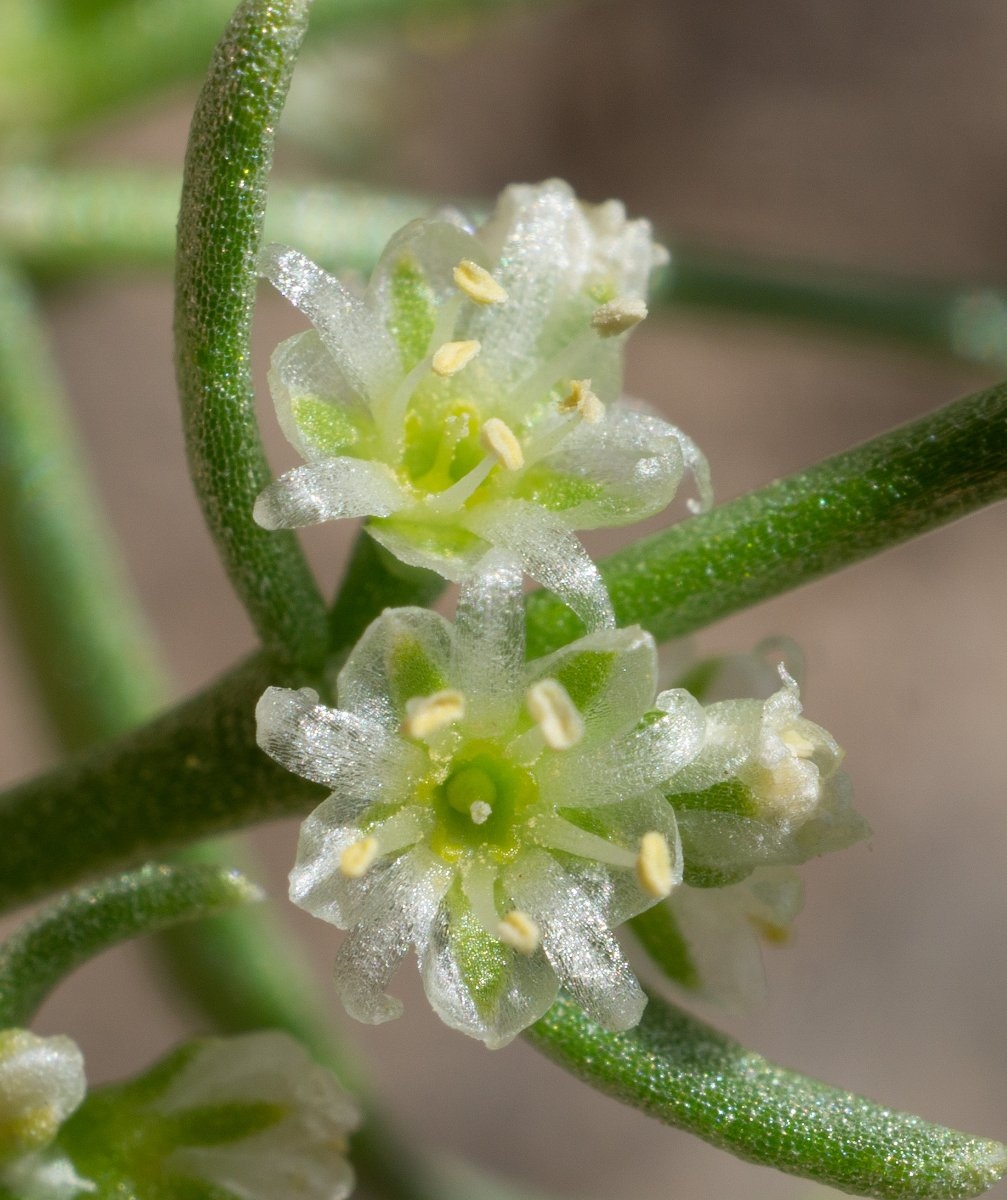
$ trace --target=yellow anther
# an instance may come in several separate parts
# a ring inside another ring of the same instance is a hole
[[[664,835],[657,831],[648,831],[642,838],[636,865],[637,877],[644,891],[649,895],[658,899],[666,897],[670,894],[674,886],[670,849]]]
[[[488,419],[483,425],[480,431],[480,439],[484,448],[496,457],[502,466],[509,470],[518,470],[524,466],[524,454],[519,440],[510,428],[503,420],[494,417]]]
[[[441,345],[432,357],[431,364],[432,370],[438,375],[445,378],[453,376],[462,370],[478,353],[480,349],[480,342],[476,340],[448,342]]]
[[[506,291],[485,268],[470,260],[461,260],[453,270],[454,283],[470,299],[478,304],[486,306],[505,302],[509,296]]]
[[[571,380],[571,389],[568,395],[559,402],[559,409],[565,413],[576,412],[587,424],[594,424],[600,422],[604,416],[605,410],[604,404],[591,389],[591,379]]]
[[[422,739],[440,731],[465,715],[465,699],[462,693],[453,689],[446,689],[424,697],[415,697],[407,701],[405,708],[406,712],[402,725],[404,735],[411,738]]]
[[[526,707],[537,725],[547,746],[555,750],[569,749],[580,741],[584,734],[584,720],[563,686],[555,679],[545,678],[532,685],[526,693]]]
[[[378,839],[372,836],[368,836],[351,844],[344,849],[340,857],[339,870],[344,877],[351,879],[358,879],[363,877],[377,858],[379,850]]]
[[[809,759],[813,757],[816,748],[814,743],[795,728],[791,727],[783,731],[780,735],[781,741],[800,759]]]
[[[610,337],[618,335],[632,328],[646,318],[649,312],[643,300],[631,298],[618,298],[600,306],[591,316],[591,327],[602,337]]]
[[[536,922],[526,913],[518,909],[513,909],[500,920],[497,930],[500,941],[523,955],[529,956],[537,950],[541,942],[541,932]]]

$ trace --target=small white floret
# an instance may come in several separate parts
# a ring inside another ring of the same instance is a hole
[[[447,342],[441,345],[432,356],[431,365],[433,371],[438,375],[445,378],[453,376],[462,370],[478,353],[480,349],[480,342],[476,340]]]
[[[446,689],[424,697],[415,697],[407,701],[405,708],[406,715],[401,727],[404,735],[411,738],[422,739],[442,730],[465,715],[465,699],[462,693],[454,689]]]
[[[591,379],[571,380],[571,389],[569,394],[559,402],[559,409],[565,413],[576,412],[587,424],[596,424],[603,419],[605,412],[605,405],[591,389]]]
[[[674,886],[674,881],[670,849],[664,835],[657,831],[648,831],[642,838],[636,864],[637,876],[642,887],[646,893],[658,899],[667,898]]]
[[[529,688],[526,697],[527,708],[538,727],[547,746],[555,750],[566,750],[577,744],[584,736],[584,723],[582,717],[563,686],[556,679],[546,678],[538,681]]]
[[[453,270],[453,277],[456,285],[467,297],[476,303],[485,306],[503,303],[507,300],[508,294],[486,269],[471,260],[461,260]]]
[[[481,441],[485,449],[496,457],[499,462],[508,470],[519,470],[524,464],[524,454],[518,438],[503,420],[494,417],[488,419],[483,425],[480,432]]]
[[[363,877],[373,864],[379,854],[379,844],[377,838],[370,835],[347,846],[341,854],[339,866],[340,873],[345,877],[351,879],[358,879]]]
[[[536,922],[526,913],[515,908],[505,915],[499,923],[497,930],[500,941],[523,955],[530,956],[537,950],[541,942],[541,932]]]
[[[469,810],[471,818],[474,824],[481,825],[485,823],[492,813],[492,809],[491,805],[484,801],[479,800],[472,803]]]
[[[616,336],[632,328],[646,318],[648,310],[644,300],[632,298],[618,298],[601,306],[593,312],[591,319],[591,326],[600,337]]]

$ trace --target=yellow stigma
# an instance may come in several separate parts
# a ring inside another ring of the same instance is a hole
[[[345,877],[351,879],[359,879],[365,875],[377,857],[379,850],[378,840],[372,836],[368,836],[347,846],[341,854],[339,866],[340,873]]]
[[[446,342],[439,347],[432,357],[431,364],[432,370],[438,375],[445,378],[451,377],[461,371],[478,353],[480,349],[480,343],[475,339],[466,341]]]
[[[591,389],[591,379],[571,380],[571,389],[568,395],[559,402],[559,410],[565,413],[576,412],[587,424],[595,424],[601,421],[604,416],[605,410],[604,404]]]
[[[480,437],[483,447],[497,458],[500,464],[508,470],[518,470],[524,466],[524,454],[519,440],[510,428],[503,420],[494,417],[488,419],[483,425],[480,431]]]
[[[402,724],[402,731],[406,737],[420,739],[425,738],[442,730],[465,715],[465,698],[461,692],[453,689],[446,689],[424,697],[414,697],[406,702],[406,714]]]
[[[498,924],[497,931],[500,941],[523,955],[529,956],[537,950],[541,941],[541,932],[536,922],[526,913],[515,908],[505,915]]]
[[[470,299],[476,303],[485,306],[503,303],[508,299],[508,294],[486,269],[471,260],[461,260],[453,270],[453,276],[456,286]]]
[[[671,892],[674,886],[670,849],[664,835],[657,831],[648,831],[642,838],[636,865],[637,877],[644,891],[649,895],[658,899],[666,898]]]
[[[613,337],[625,332],[641,322],[648,314],[647,307],[643,300],[631,298],[618,298],[600,306],[591,316],[591,327],[602,337]]]
[[[526,693],[526,707],[537,725],[547,746],[555,750],[566,750],[578,743],[584,735],[583,719],[563,686],[555,679],[545,678],[532,685]]]

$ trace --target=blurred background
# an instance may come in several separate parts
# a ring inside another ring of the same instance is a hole
[[[489,198],[508,182],[564,176],[590,201],[618,196],[672,241],[905,277],[1007,282],[1007,9],[994,1],[770,0],[709,5],[701,0],[597,0],[581,3],[508,5],[439,22],[413,15],[376,34],[309,38],[278,144],[277,173],[289,181],[351,178],[420,194]],[[746,651],[768,634],[789,634],[807,655],[806,712],[841,742],[872,841],[803,868],[807,902],[790,945],[767,952],[770,1001],[759,1013],[701,1013],[768,1057],[904,1110],[991,1137],[1007,1136],[1007,1056],[1002,999],[1007,978],[1004,785],[1007,559],[1001,506],[727,621],[700,636],[701,652]],[[194,692],[253,648],[252,632],[217,563],[188,483],[172,375],[170,275],[140,270],[83,276],[45,289],[49,329],[95,478],[180,697]],[[348,1029],[393,1115],[418,1139],[561,1197],[781,1200],[826,1194],[820,1189],[741,1162],[588,1091],[520,1042],[496,1053],[449,1031],[429,1012],[411,964],[395,980],[407,1016],[390,1026]],[[816,329],[669,310],[647,322],[629,343],[628,390],[660,408],[707,452],[719,500],[726,500],[997,380],[998,373],[866,339],[854,342]],[[93,1082],[131,1074],[194,1029],[194,1019],[161,991],[141,946],[130,946],[89,964],[45,1006],[39,1031],[71,1033],[82,1045]],[[56,143],[7,140],[12,152],[80,166],[153,164],[179,170],[197,79],[84,123]],[[13,637],[0,627],[0,783],[15,781],[56,761]],[[273,345],[301,325],[282,300],[262,290],[255,335],[264,425],[278,471],[294,463],[273,422],[263,372]],[[257,832],[281,903],[297,827],[282,823]],[[330,587],[353,531],[339,526],[312,533],[309,551]],[[298,912],[289,914],[325,979],[339,934]]]

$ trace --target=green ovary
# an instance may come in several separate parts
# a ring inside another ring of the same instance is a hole
[[[418,491],[433,494],[442,492],[462,478],[486,457],[479,436],[482,420],[478,409],[467,400],[456,399],[448,403],[438,403],[421,388],[406,415],[404,433],[404,449],[401,469],[407,482]]]
[[[453,762],[447,776],[433,791],[432,800],[437,820],[430,844],[432,850],[447,862],[455,862],[469,853],[479,852],[500,864],[513,860],[521,848],[521,828],[538,794],[537,784],[529,772],[507,760],[496,747],[470,747]]]

